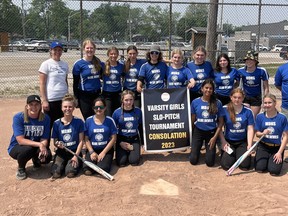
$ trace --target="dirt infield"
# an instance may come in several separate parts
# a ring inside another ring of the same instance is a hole
[[[236,169],[234,176],[226,177],[224,172],[219,166],[219,157],[214,168],[207,168],[202,159],[200,165],[192,166],[188,161],[188,155],[189,151],[178,153],[151,154],[143,153],[140,167],[134,167],[130,166],[118,169],[114,163],[112,173],[116,179],[112,182],[98,176],[87,177],[82,174],[73,179],[63,178],[52,181],[49,173],[50,165],[43,166],[40,170],[33,170],[31,161],[27,167],[28,177],[25,181],[16,180],[15,176],[17,164],[6,152],[12,131],[11,125],[13,114],[24,109],[25,98],[19,99],[1,99],[0,116],[1,141],[0,158],[1,162],[0,169],[0,182],[1,186],[0,193],[0,202],[2,206],[0,210],[0,215],[136,215],[287,215],[288,211],[287,199],[288,177],[287,173],[288,164],[284,163],[281,176],[273,177],[268,174],[258,174],[252,170],[245,172]],[[284,156],[288,155],[287,150]],[[79,109],[76,114],[79,115]]]

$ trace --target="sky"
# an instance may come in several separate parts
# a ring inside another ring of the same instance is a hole
[[[288,0],[218,0],[220,4],[221,3],[228,4],[234,3],[245,4],[256,4],[252,6],[244,5],[223,5],[223,13],[222,12],[222,6],[219,4],[218,13],[218,23],[226,23],[231,24],[234,26],[250,25],[254,25],[258,24],[259,1],[264,5],[261,8],[261,23],[268,23],[279,22],[284,20],[288,20]],[[83,8],[88,10],[92,10],[98,7],[103,1],[83,1]],[[79,1],[73,0],[64,0],[64,1],[68,7],[75,10],[79,10]],[[185,4],[173,4],[173,12],[184,12],[187,5]],[[202,3],[209,3],[211,0],[172,0],[172,2],[184,2],[191,3],[189,2]],[[137,3],[133,3],[131,7],[139,7],[143,8],[147,7],[147,0],[143,0],[144,4],[138,2],[142,0],[137,0]],[[21,6],[21,0],[11,0],[17,5]],[[24,0],[27,8],[32,0]],[[165,4],[158,4],[162,7],[165,8],[169,5]],[[153,0],[154,2],[159,1],[165,1],[169,2],[169,0]],[[264,4],[276,4],[273,6],[268,6]],[[120,2],[121,0],[117,1]]]

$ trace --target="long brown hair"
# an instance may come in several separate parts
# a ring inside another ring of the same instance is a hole
[[[213,80],[214,79],[208,78],[210,79],[206,79],[203,83],[202,82],[201,89],[207,84],[210,84],[211,85],[213,90],[212,91],[212,95],[210,96],[209,103],[209,107],[208,112],[211,114],[216,114],[218,111],[217,102],[217,98],[215,92],[215,84]]]
[[[128,73],[131,67],[131,62],[130,58],[128,58],[125,63],[125,73]],[[131,45],[127,47],[127,55],[130,50],[135,50],[138,55],[138,50],[136,46],[132,45]]]
[[[100,72],[102,68],[101,65],[100,59],[98,58],[94,55],[93,55],[92,59],[92,63],[94,66],[97,72]],[[96,51],[96,45],[91,39],[88,39],[84,40],[84,41],[82,45],[83,50],[84,49],[86,45],[90,43],[94,48]]]
[[[110,76],[110,70],[111,66],[110,59],[108,58],[105,63],[105,68],[104,75],[109,76]],[[115,50],[119,56],[119,50],[114,46],[113,46],[107,50],[107,56],[109,56],[109,53],[113,50]]]
[[[234,125],[236,122],[236,115],[235,110],[233,104],[233,103],[231,100],[227,105],[227,110],[230,116],[230,118]],[[230,96],[231,98],[234,94],[238,93],[242,94],[244,100],[245,95],[244,91],[240,88],[236,88],[232,90],[230,94]]]

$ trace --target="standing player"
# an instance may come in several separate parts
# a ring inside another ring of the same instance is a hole
[[[167,70],[168,68],[166,64],[161,60],[163,60],[162,53],[160,50],[160,46],[156,45],[152,45],[149,52],[146,53],[146,57],[147,61],[145,64],[143,64],[140,70],[139,77],[137,83],[137,90],[140,94],[142,92],[144,83],[145,83],[145,88],[148,89],[154,89],[165,88],[165,83]]]
[[[132,45],[127,48],[127,53],[128,57],[126,62],[125,63],[125,70],[124,77],[123,90],[129,90],[133,92],[135,96],[134,105],[137,107],[141,107],[141,95],[137,90],[137,81],[138,79],[141,66],[147,61],[143,59],[137,59],[138,53],[136,46]]]
[[[52,128],[53,123],[56,119],[60,118],[64,115],[61,110],[61,101],[65,94],[68,93],[68,85],[67,78],[69,71],[68,64],[60,59],[63,51],[63,47],[61,43],[57,42],[52,42],[50,46],[50,58],[42,63],[39,69],[40,89],[40,95],[42,99],[42,108],[45,113],[48,114],[51,120],[50,124],[50,128]]]
[[[142,113],[140,108],[134,106],[134,93],[129,90],[124,90],[121,96],[122,106],[115,111],[112,116],[115,122],[118,129],[118,132],[116,146],[116,161],[119,166],[124,166],[128,164],[134,165],[138,165],[140,161],[141,144],[140,144],[143,139],[142,117]]]
[[[255,170],[258,172],[263,172],[268,171],[272,175],[279,175],[281,171],[283,163],[284,150],[288,140],[288,129],[287,120],[286,116],[278,112],[276,108],[276,99],[275,95],[269,94],[265,95],[263,99],[263,106],[266,111],[257,115],[256,120],[255,128],[257,137],[265,136],[260,142],[257,149],[255,157]]]
[[[192,58],[195,60],[190,62],[187,65],[188,69],[189,68],[196,83],[194,87],[190,89],[190,103],[194,99],[199,97],[202,96],[201,87],[202,83],[207,79],[213,77],[213,68],[210,62],[206,61],[206,57],[207,53],[204,47],[202,46],[198,46],[193,52]]]
[[[222,102],[222,105],[227,105],[230,101],[230,94],[233,89],[239,85],[239,76],[238,71],[234,68],[232,68],[230,64],[230,60],[227,54],[223,53],[218,56],[216,62],[216,67],[214,73],[214,79],[216,87],[215,91],[216,91],[217,98]]]
[[[268,81],[269,77],[267,72],[265,68],[261,67],[258,66],[258,53],[257,53],[253,51],[248,51],[245,57],[244,56],[245,66],[239,69],[239,73],[240,77],[242,80],[243,88],[245,95],[244,103],[245,103],[249,104],[252,111],[253,111],[254,117],[260,112],[262,101],[262,80],[263,82],[263,87],[264,95],[268,93],[269,93],[269,88]]]
[[[85,125],[86,129],[85,134],[85,141],[88,152],[86,155],[86,160],[94,163],[107,172],[110,172],[114,154],[114,149],[113,147],[116,142],[116,138],[117,130],[114,120],[110,117],[105,115],[105,111],[106,107],[105,101],[101,96],[95,100],[94,106],[93,108],[96,114],[86,119]],[[91,175],[95,172],[85,164],[83,165],[84,175]]]
[[[108,49],[107,53],[108,59],[105,63],[105,70],[103,74],[103,88],[102,95],[104,96],[106,105],[106,113],[108,116],[112,116],[113,112],[120,106],[120,95],[122,91],[122,81],[121,79],[123,75],[124,69],[124,65],[120,63],[117,59],[118,59],[119,53],[118,49],[116,47],[112,47]]]
[[[167,88],[177,88],[184,87],[187,85],[188,88],[190,88],[194,87],[195,83],[195,81],[190,70],[187,68],[183,66],[183,54],[181,50],[179,49],[174,49],[172,52],[172,62],[171,66],[168,67],[167,78]]]
[[[52,158],[51,152],[49,148],[48,142],[50,135],[50,119],[48,115],[44,114],[41,110],[41,98],[37,95],[30,95],[27,99],[24,111],[16,114],[13,118],[13,133],[8,150],[9,155],[18,162],[18,169],[16,175],[16,179],[22,180],[27,177],[26,170],[26,165],[29,160],[32,159],[35,168],[39,168],[41,166],[41,162],[45,164],[50,162]]]
[[[192,101],[191,105],[192,121],[193,134],[192,139],[192,143],[190,157],[190,164],[195,165],[199,162],[200,152],[204,140],[205,143],[206,153],[205,159],[206,165],[210,167],[214,166],[216,153],[216,148],[215,146],[217,138],[220,132],[222,132],[223,120],[223,110],[221,102],[216,98],[215,92],[215,85],[212,79],[206,79],[202,84],[201,89],[203,96],[199,97]]]
[[[226,150],[226,151],[222,152],[221,159],[221,166],[224,170],[228,170],[235,162],[241,156],[252,146],[254,134],[254,121],[253,112],[242,104],[245,96],[243,90],[238,88],[232,90],[231,94],[231,100],[224,108],[224,136],[222,132],[219,133],[222,144],[222,149]],[[251,162],[251,157],[247,157],[241,164],[239,167],[242,169],[248,170],[250,166]],[[227,150],[230,147],[233,151],[231,154],[227,153]]]
[[[62,109],[64,116],[54,122],[53,126],[52,135],[51,137],[55,147],[57,148],[51,170],[53,178],[59,178],[65,171],[65,175],[70,178],[76,176],[80,169],[81,164],[77,157],[66,151],[63,147],[64,146],[76,153],[78,155],[80,155],[82,149],[84,137],[84,123],[82,119],[73,116],[73,112],[75,109],[76,102],[73,96],[67,93],[62,100]]]

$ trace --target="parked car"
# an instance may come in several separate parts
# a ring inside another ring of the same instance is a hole
[[[259,51],[269,51],[270,49],[270,48],[263,45],[264,44],[259,44]],[[256,46],[254,48],[256,52],[258,49],[258,45],[254,45]]]
[[[48,52],[49,50],[50,49],[48,44],[47,41],[41,40],[34,40],[30,42],[25,44],[25,51],[33,51],[37,52],[41,51]]]
[[[17,40],[19,41],[15,41],[9,44],[9,50],[13,50],[12,51],[14,50],[23,51],[25,50],[25,43],[27,43],[23,40]]]
[[[70,40],[72,41],[67,42],[68,49],[72,50],[73,49],[80,50],[81,46],[79,42],[80,41],[74,40]]]
[[[279,55],[282,59],[287,60],[288,58],[287,51],[288,53],[288,45],[286,46],[284,46],[281,50]]]
[[[288,46],[288,44],[275,44],[272,48],[271,52],[272,51],[276,51],[275,52],[281,51],[281,50],[284,46]]]

